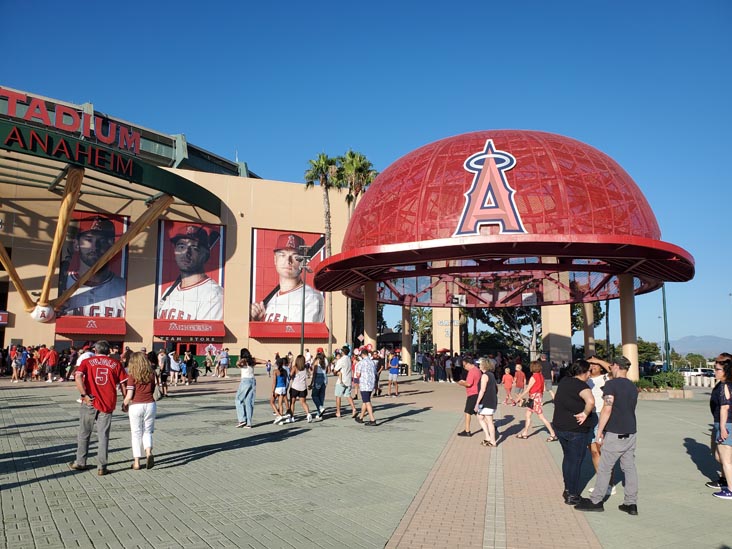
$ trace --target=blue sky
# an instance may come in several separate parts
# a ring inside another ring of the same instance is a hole
[[[232,160],[237,153],[255,172],[268,179],[302,182],[308,159],[322,152],[335,156],[351,148],[366,154],[379,171],[413,149],[446,136],[482,129],[534,129],[562,134],[588,143],[614,158],[635,179],[657,216],[663,239],[691,251],[697,263],[693,282],[667,285],[670,338],[708,334],[732,338],[731,178],[732,140],[732,2],[725,0],[675,1],[529,1],[493,3],[483,1],[259,2],[75,2],[61,6],[57,2],[8,0],[0,4],[4,29],[0,36],[0,84],[76,103],[92,101],[96,109],[161,132],[186,134],[188,141]],[[648,340],[661,340],[661,292],[637,297],[638,335]],[[620,341],[617,306],[611,304],[611,340]]]

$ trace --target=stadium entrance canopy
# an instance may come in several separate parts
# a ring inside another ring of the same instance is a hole
[[[607,155],[579,141],[554,134],[532,131],[503,130],[475,132],[444,139],[420,148],[399,159],[378,176],[356,208],[340,253],[321,263],[314,277],[317,288],[326,291],[341,290],[353,298],[364,299],[364,284],[374,282],[379,303],[444,307],[495,307],[536,306],[596,301],[619,297],[619,276],[630,275],[635,295],[657,290],[664,281],[686,282],[694,277],[693,257],[680,247],[661,241],[657,220],[641,191],[628,174]]]

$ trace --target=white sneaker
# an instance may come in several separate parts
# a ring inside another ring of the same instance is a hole
[[[276,415],[275,420],[274,418],[273,424],[279,424],[283,419],[283,417],[279,415]]]
[[[307,417],[307,421],[308,423],[312,423],[312,418],[311,414],[308,414]]]
[[[294,417],[290,417],[284,422],[287,423],[294,423],[296,421]]]
[[[52,380],[48,379],[44,382],[48,383],[52,383]]]

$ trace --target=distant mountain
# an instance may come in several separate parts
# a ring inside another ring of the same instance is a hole
[[[684,357],[687,353],[696,353],[708,358],[716,357],[720,352],[728,352],[732,353],[732,339],[713,336],[688,336],[675,340],[670,341],[671,348]]]

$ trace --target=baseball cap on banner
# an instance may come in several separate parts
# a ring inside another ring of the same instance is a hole
[[[189,239],[198,241],[200,246],[206,249],[210,249],[209,235],[202,226],[187,225],[179,229],[170,239],[173,244],[175,244],[181,239]]]
[[[274,249],[275,252],[280,250],[287,249],[299,250],[299,246],[305,246],[305,242],[303,238],[297,235],[291,234],[282,234],[278,236],[276,245]]]
[[[77,229],[77,236],[86,233],[95,233],[110,237],[115,237],[115,228],[113,223],[109,219],[98,216],[88,218],[79,220],[75,222]]]

